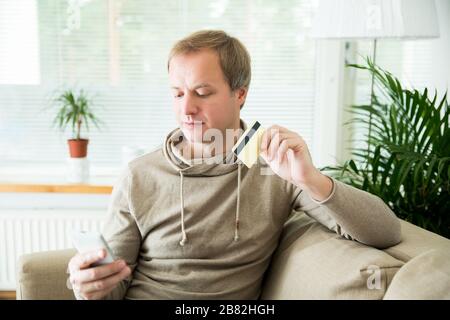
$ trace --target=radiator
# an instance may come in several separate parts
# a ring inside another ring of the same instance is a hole
[[[103,221],[105,214],[105,210],[71,210],[70,209],[24,210],[10,209],[0,211],[0,291],[16,290],[16,267],[18,258],[23,254],[43,251],[64,249],[73,247],[71,243],[70,236],[72,230],[94,230],[101,231]]]

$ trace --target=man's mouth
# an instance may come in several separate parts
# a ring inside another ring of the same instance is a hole
[[[196,127],[201,128],[204,124],[204,122],[200,121],[184,121],[182,122],[184,127],[186,127],[190,129],[192,129]]]

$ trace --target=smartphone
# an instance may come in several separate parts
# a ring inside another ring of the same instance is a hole
[[[114,262],[115,259],[110,248],[101,233],[96,231],[81,231],[77,230],[72,232],[72,243],[79,253],[83,253],[96,250],[105,249],[106,253],[106,257],[105,258],[94,263],[90,266],[94,267],[107,264]]]

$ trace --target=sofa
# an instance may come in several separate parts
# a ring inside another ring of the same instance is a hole
[[[260,298],[264,300],[275,299],[439,299],[450,299],[450,240],[401,220],[402,240],[399,244],[386,249],[378,249],[364,245],[358,242],[345,239],[305,215],[297,215],[287,221],[281,237],[279,245],[265,274]],[[17,299],[74,299],[73,291],[67,288],[68,277],[67,270],[68,261],[76,252],[72,249],[27,254],[20,257],[17,266]]]

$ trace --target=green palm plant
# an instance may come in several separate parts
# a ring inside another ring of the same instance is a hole
[[[71,156],[72,157],[86,157],[88,140],[81,138],[81,131],[83,127],[88,131],[90,130],[90,123],[94,124],[98,129],[99,127],[100,121],[94,114],[92,109],[93,103],[82,89],[77,93],[73,90],[68,89],[64,91],[56,97],[54,102],[57,105],[58,111],[53,121],[53,125],[59,127],[60,130],[65,131],[69,126],[72,131],[73,138],[68,140]]]
[[[363,140],[366,146],[352,148],[352,157],[342,165],[322,168],[337,179],[378,196],[385,201],[398,217],[444,236],[450,238],[450,124],[449,120],[450,112],[446,93],[440,100],[436,91],[431,97],[427,89],[421,91],[414,89],[410,90],[403,88],[399,80],[390,73],[375,65],[371,60],[367,58],[366,65],[351,64],[350,67],[366,70],[373,74],[377,91],[369,105],[355,105],[350,108],[353,117],[346,125],[356,125],[368,130]]]

